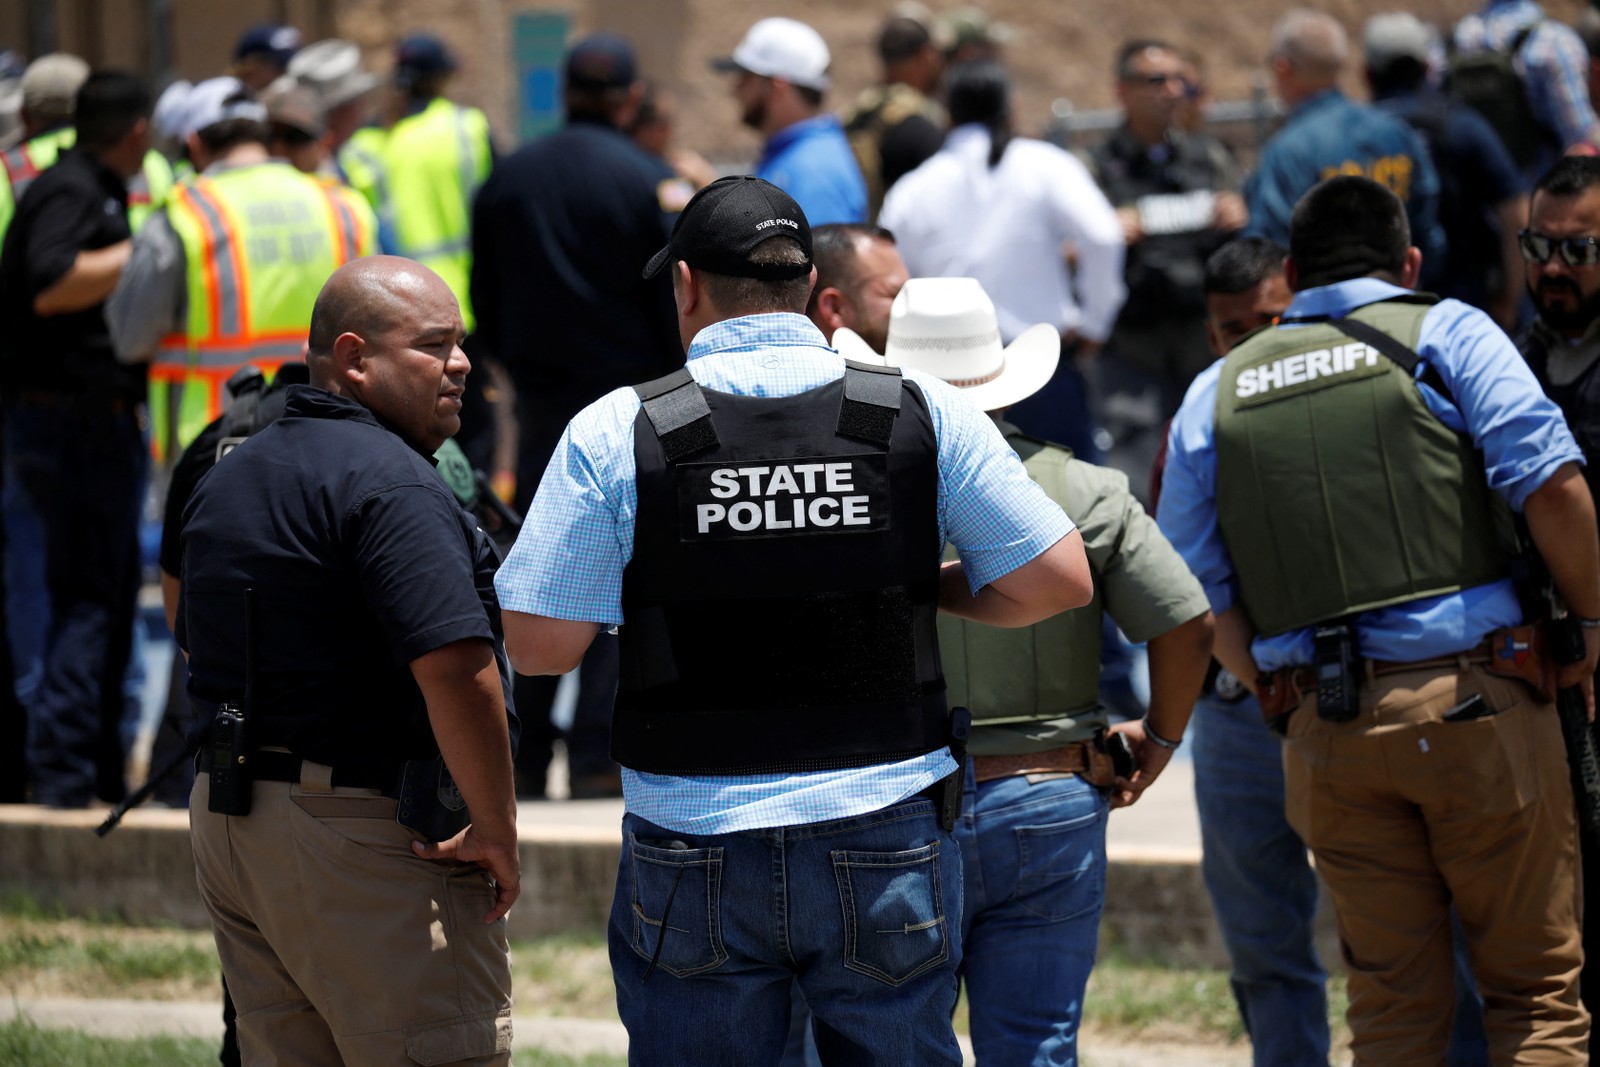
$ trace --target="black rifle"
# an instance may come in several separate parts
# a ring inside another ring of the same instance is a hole
[[[1558,667],[1585,660],[1587,652],[1581,626],[1570,616],[1520,517],[1517,531],[1524,548],[1513,572],[1527,619],[1545,619],[1546,651]],[[1578,810],[1581,831],[1595,851],[1600,854],[1600,758],[1582,690],[1575,686],[1558,689],[1556,697],[1558,716],[1567,752],[1571,783]]]
[[[1583,830],[1596,845],[1600,847],[1600,759],[1585,700],[1580,687],[1566,687],[1558,691],[1556,703],[1567,751],[1573,789]],[[1568,614],[1552,620],[1548,627],[1550,651],[1558,666],[1582,661],[1587,654],[1582,630]]]
[[[118,826],[123,817],[131,810],[143,804],[160,786],[186,763],[192,761],[196,753],[207,737],[211,724],[209,719],[202,717],[191,725],[181,750],[173,755],[168,761],[147,778],[143,784],[109,812],[105,820],[94,830],[97,836],[103,838]]]

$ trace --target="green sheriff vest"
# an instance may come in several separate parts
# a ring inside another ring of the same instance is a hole
[[[1090,736],[1108,721],[1098,699],[1103,606],[1099,576],[1095,575],[1093,599],[1085,606],[1058,614],[1027,628],[1002,628],[977,623],[940,613],[937,621],[940,651],[950,705],[970,708],[974,728],[1012,724],[1051,723],[1049,747]],[[1017,451],[1029,476],[1058,504],[1069,500],[1067,472],[1071,454],[1067,450],[1020,434],[1007,433],[1006,441]],[[1082,737],[1063,738],[1063,729]],[[975,729],[974,742],[983,734]],[[956,558],[953,548],[946,558]]]
[[[1219,378],[1215,413],[1216,507],[1222,536],[1234,565],[1243,604],[1257,632],[1270,636],[1353,614],[1500,580],[1508,574],[1514,544],[1508,507],[1487,485],[1482,458],[1468,437],[1449,428],[1426,406],[1409,369],[1329,322],[1302,326],[1267,328],[1245,339],[1228,354]],[[1349,315],[1414,350],[1431,298],[1417,295],[1367,305]]]
[[[4,234],[26,189],[38,176],[55,163],[61,151],[75,144],[75,129],[66,127],[39,136],[0,155],[0,163],[8,180],[0,186],[0,240]],[[151,149],[145,156],[141,172],[127,182],[130,229],[136,232],[149,217],[164,205],[175,182],[173,169],[163,155]]]
[[[152,448],[157,460],[176,456],[224,407],[223,385],[243,365],[254,365],[270,376],[283,362],[302,357],[313,305],[324,282],[338,266],[375,250],[376,223],[365,204],[349,194],[276,160],[203,175],[176,187],[165,211],[184,248],[187,303],[184,328],[163,338],[150,368]]]
[[[441,276],[457,297],[468,333],[476,326],[468,294],[471,259],[471,204],[492,167],[488,121],[482,112],[437,97],[418,113],[401,120],[387,131],[371,128],[358,131],[340,152],[340,161],[352,186],[366,196],[396,244],[395,252],[425,264]]]

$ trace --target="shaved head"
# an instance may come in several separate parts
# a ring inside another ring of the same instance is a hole
[[[310,324],[307,360],[313,385],[350,399],[372,412],[379,422],[428,455],[458,430],[470,363],[460,347],[466,334],[457,300],[448,285],[429,268],[403,257],[375,256],[357,259],[334,272],[318,294]]]
[[[325,283],[315,303],[309,329],[308,358],[314,383],[328,389],[326,378],[334,372],[329,362],[336,338],[350,332],[371,340],[387,334],[401,326],[421,298],[436,294],[436,287],[445,287],[445,282],[427,267],[404,257],[376,255],[358,258],[337,269]]]

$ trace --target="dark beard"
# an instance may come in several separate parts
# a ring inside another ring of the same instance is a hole
[[[1527,286],[1528,292],[1543,323],[1554,332],[1564,335],[1581,334],[1600,316],[1600,291],[1585,299],[1575,282],[1562,278],[1542,278],[1534,285]],[[1568,293],[1577,299],[1577,305],[1570,310],[1565,307],[1548,307],[1543,298],[1545,294],[1558,291]]]

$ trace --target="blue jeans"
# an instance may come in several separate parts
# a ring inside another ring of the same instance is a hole
[[[961,953],[953,921],[962,911],[961,859],[955,840],[938,826],[931,800],[915,798],[869,814],[807,825],[709,835],[689,835],[667,830],[630,814],[624,816],[622,856],[609,926],[609,945],[620,1016],[630,1034],[630,1065],[733,1067],[778,1063],[789,1027],[790,988],[796,979],[815,1015],[816,1043],[824,1064],[833,1065],[909,1064],[958,1066],[962,1056],[951,1025]]]
[[[44,535],[44,577],[49,599],[49,621],[44,640],[42,675],[29,703],[28,767],[35,801],[60,806],[83,806],[95,798],[118,801],[124,792],[121,726],[124,710],[123,680],[130,649],[139,573],[138,524],[145,485],[148,455],[135,412],[128,406],[72,398],[22,395],[8,402],[4,418],[6,495],[20,491]]]
[[[1282,739],[1263,724],[1258,703],[1250,696],[1232,705],[1208,693],[1197,703],[1192,733],[1195,791],[1202,836],[1202,872],[1232,964],[1231,986],[1259,1067],[1327,1064],[1329,1043],[1324,972],[1312,941],[1318,886],[1304,844],[1285,819]],[[1456,937],[1457,1003],[1448,1063],[1453,1067],[1487,1064],[1480,1003],[1464,958],[1464,941]]]
[[[1105,835],[1109,806],[1103,793],[1075,775],[1030,783],[1027,777],[998,778],[975,786],[969,766],[963,815],[955,830],[965,866],[961,977],[966,982],[971,1036],[978,1063],[1000,1065],[1075,1066],[1086,984],[1095,959],[1105,883]],[[819,1061],[807,1038],[802,1002],[797,997],[797,1012],[782,1062],[783,1067],[816,1067]]]
[[[1007,777],[973,786],[969,767],[966,809],[956,831],[965,865],[965,902],[962,927],[963,960],[960,972],[966,984],[972,1043],[980,1065],[1075,1065],[1086,983],[1095,960],[1105,887],[1105,836],[1109,806],[1104,793],[1074,774],[1030,783],[1028,777]]]

